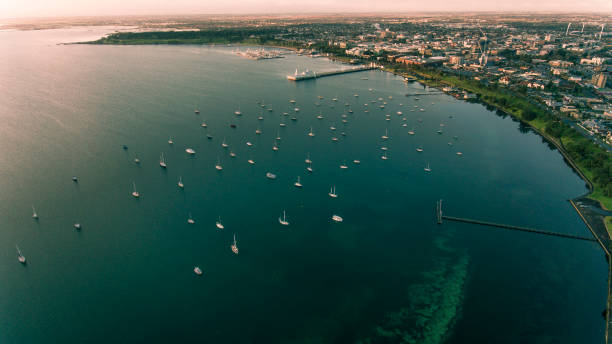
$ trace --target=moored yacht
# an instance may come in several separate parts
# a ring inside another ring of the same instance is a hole
[[[335,215],[332,216],[332,220],[336,222],[342,222],[343,220],[343,218],[338,215],[333,214]]]
[[[190,224],[194,224],[195,222],[193,218],[192,217],[191,213],[189,213],[187,221]]]
[[[179,180],[177,184],[179,188],[182,188],[180,189],[184,188],[184,185],[182,181],[182,177],[179,177]]]
[[[286,219],[286,214],[284,210],[283,213],[283,218],[279,217],[278,220],[281,225],[288,226],[289,224],[289,223]]]
[[[161,168],[166,168],[167,166],[163,153],[161,153],[159,164]]]
[[[135,182],[133,182],[133,187],[132,196],[135,198],[139,198],[139,193],[136,189]]]
[[[195,266],[194,268],[194,272],[195,274],[200,276],[201,275],[203,274],[202,270],[199,267]]]
[[[233,253],[237,255],[239,252],[237,245],[237,242],[235,233],[234,232],[233,238],[233,242],[231,246],[231,249]]]
[[[216,225],[217,229],[222,230],[220,229],[224,229],[224,227],[221,221],[221,219],[219,216],[217,223],[216,221]]]
[[[337,198],[338,196],[336,192],[335,185],[331,187],[330,192],[331,193],[328,193],[329,196],[333,198]]]
[[[18,255],[18,260],[21,264],[25,264],[26,263],[26,259],[22,254],[18,246],[16,244],[16,248]]]
[[[36,220],[38,220],[38,218],[39,218],[35,209],[33,205],[32,206],[32,218]]]
[[[303,186],[300,181],[300,177],[298,175],[297,180],[294,184],[296,187],[301,187]]]

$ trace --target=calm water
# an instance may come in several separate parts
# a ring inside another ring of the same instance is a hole
[[[93,39],[105,30],[76,29],[22,32],[0,32],[0,283],[0,343],[97,343],[118,342],[303,343],[400,342],[392,333],[427,343],[595,343],[603,341],[607,266],[598,244],[453,223],[435,224],[435,202],[442,197],[447,214],[584,235],[591,235],[566,200],[586,191],[584,184],[541,138],[479,105],[457,101],[445,95],[405,97],[406,93],[428,91],[417,84],[405,85],[400,78],[375,70],[295,84],[283,78],[297,67],[321,71],[341,67],[331,61],[290,55],[283,59],[256,62],[238,57],[227,47],[175,46],[111,46],[59,45],[55,43]],[[29,260],[24,268],[16,260],[15,243]],[[241,254],[233,255],[229,247],[235,232]],[[290,227],[281,227],[276,219],[285,209]],[[314,174],[304,170],[307,151],[313,161]],[[158,160],[162,152],[167,156],[168,170],[159,169]],[[336,185],[338,199],[328,197],[330,185]],[[289,99],[295,99],[301,111],[294,115]],[[382,145],[389,147],[387,161],[380,159]],[[220,215],[226,228],[216,231],[215,222]],[[129,196],[135,181],[141,199]],[[272,150],[276,135],[282,136],[277,153]],[[41,220],[31,219],[31,205],[35,206]],[[343,216],[343,223],[331,222],[332,213]],[[278,175],[276,181],[264,178],[268,170]],[[197,277],[191,269],[198,265],[205,275]],[[195,157],[187,157],[186,147],[196,149]],[[79,233],[71,227],[77,221],[84,226]],[[184,191],[177,188],[178,177],[183,177]],[[292,186],[299,175],[304,188]],[[213,169],[218,158],[224,171]],[[380,140],[388,128],[390,140]],[[232,115],[239,106],[244,116]],[[190,212],[196,224],[186,223]],[[338,168],[345,159],[349,169]],[[443,135],[435,133],[443,122]],[[306,136],[311,126],[316,136]],[[221,148],[223,138],[231,148]],[[325,119],[315,119],[320,110]],[[328,128],[335,122],[336,134]]]

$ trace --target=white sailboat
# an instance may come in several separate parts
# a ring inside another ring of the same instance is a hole
[[[348,165],[346,164],[346,160],[340,165],[340,169],[348,169]]]
[[[166,168],[167,166],[164,156],[164,155],[165,154],[161,153],[159,164],[161,168]]]
[[[174,143],[172,137],[170,137],[168,141],[168,144],[172,145]]]
[[[385,150],[383,154],[381,157],[382,160],[387,160],[388,158]]]
[[[223,169],[223,168],[220,162],[220,161],[219,157],[215,166],[215,169],[219,171]]]
[[[313,130],[311,126],[309,134],[308,135],[308,136],[313,137],[316,135],[313,133]]]
[[[199,276],[203,274],[202,270],[197,266],[195,266],[194,269],[194,273]]]
[[[305,159],[305,163],[310,164],[312,163],[311,158],[310,160],[310,155],[311,154],[307,153],[307,158]]]
[[[226,142],[225,138],[224,138],[221,145],[223,148],[227,148],[228,146],[228,144]]]
[[[279,217],[278,220],[281,225],[288,226],[289,224],[289,223],[286,219],[286,214],[284,210],[283,213],[283,218]]]
[[[329,196],[333,198],[337,198],[338,196],[336,192],[335,185],[331,187],[330,191]]]
[[[384,140],[385,140],[389,138],[388,135],[388,129],[386,129],[385,132],[386,133],[382,136],[380,137]]]
[[[190,155],[195,155],[195,153],[196,153],[194,149],[190,148],[186,148],[188,149],[185,149],[186,153]]]
[[[343,218],[338,215],[334,215],[336,214],[332,215],[332,220],[336,222],[342,222],[343,220]]]
[[[216,225],[217,229],[222,230],[220,229],[224,229],[224,227],[221,221],[221,219],[219,216],[217,223],[216,221]]]
[[[307,168],[306,166],[307,171],[312,172],[313,172],[312,163],[311,163],[309,164],[308,164]]]
[[[424,171],[429,172],[431,172],[432,171],[428,162],[426,166],[424,169]]]
[[[189,213],[187,221],[190,224],[194,224],[195,222],[193,218],[192,217],[191,213]]]
[[[235,233],[234,232],[233,240],[233,244],[231,245],[231,249],[233,253],[237,255],[239,252],[237,245],[237,242]]]
[[[184,185],[182,181],[182,177],[179,177],[179,180],[177,186],[178,184],[178,187],[182,189],[183,187],[184,189]]]
[[[33,205],[32,206],[32,218],[36,220],[38,220],[38,216],[36,211]]]
[[[133,182],[133,187],[132,196],[135,198],[139,198],[139,193],[136,189],[135,182]]]
[[[300,177],[298,175],[297,180],[294,184],[296,187],[302,187],[302,185],[300,181]]]
[[[18,255],[18,260],[21,264],[25,264],[26,263],[26,259],[22,254],[18,246],[16,244],[16,248]]]

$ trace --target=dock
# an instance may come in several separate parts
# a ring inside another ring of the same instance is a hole
[[[370,70],[377,68],[374,66],[361,66],[357,67],[325,72],[319,72],[319,73],[312,71],[308,72],[297,73],[297,69],[295,74],[291,75],[287,75],[287,79],[293,81],[299,81],[306,80],[315,79],[323,77],[336,75],[356,72]]]
[[[442,213],[442,200],[437,201],[437,220],[438,224],[442,224],[444,219],[445,220],[468,223],[491,227],[520,231],[538,234],[561,237],[565,238],[588,241],[598,241],[594,238],[586,237],[550,231],[535,229],[532,228],[491,222],[464,218],[448,216]]]

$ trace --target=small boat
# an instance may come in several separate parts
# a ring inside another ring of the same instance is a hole
[[[230,151],[229,155],[231,155],[229,156],[233,158],[236,157],[236,154]]]
[[[294,110],[295,112],[299,112],[301,110],[297,107],[295,107]]]
[[[296,187],[301,187],[303,186],[300,181],[300,177],[298,175],[297,180],[294,184]]]
[[[199,276],[203,274],[202,270],[198,267],[196,265],[193,270],[195,274]]]
[[[398,114],[396,115],[402,115],[402,112],[400,111],[395,112]]]
[[[140,164],[140,159],[136,157],[133,159],[133,162],[136,164]]]
[[[387,140],[389,138],[388,135],[388,129],[386,129],[385,134],[382,136],[380,137],[384,140]]]
[[[185,149],[185,152],[190,155],[194,155],[196,153],[194,149],[190,148],[186,148],[188,149]]]
[[[402,127],[407,127],[407,125],[408,124],[404,123],[403,122]]]
[[[355,97],[359,97],[359,95],[357,94],[352,95]]]
[[[297,121],[297,118],[296,117],[292,117],[291,120],[293,121]]]
[[[187,220],[188,224],[194,224],[195,222],[193,218],[192,217],[191,213],[189,213],[188,218]]]
[[[270,179],[276,179],[277,177],[276,175],[270,172],[267,172],[266,175],[267,178]]]
[[[425,166],[424,171],[429,172],[431,172],[432,171],[429,165],[429,163],[427,163],[426,168]]]
[[[330,192],[331,193],[328,193],[329,196],[333,198],[337,198],[338,196],[336,192],[335,185],[331,187]]]
[[[168,141],[168,144],[172,145],[174,143],[171,137],[170,137]]]
[[[330,125],[330,130],[334,131],[335,130],[336,130],[335,124],[333,122],[331,126]]]
[[[36,220],[38,220],[38,218],[39,218],[35,209],[33,205],[32,206],[32,218]]]
[[[278,220],[281,225],[288,226],[289,224],[289,223],[286,219],[286,214],[284,210],[283,213],[283,218],[279,217]]]
[[[308,135],[308,136],[313,137],[316,135],[313,133],[313,130],[311,126],[309,134]]]
[[[385,146],[383,146],[382,145],[381,150],[386,151],[389,149]]]
[[[388,158],[386,154],[386,150],[381,157],[382,160],[387,160]]]
[[[461,156],[462,156],[462,152],[456,152],[456,155]]]
[[[237,255],[239,252],[237,245],[236,235],[234,233],[233,240],[233,244],[231,245],[231,249],[233,253]]]
[[[247,141],[246,144],[248,146],[252,146],[252,143],[249,141]]]
[[[160,159],[159,164],[161,168],[166,168],[167,166],[163,153],[160,155]]]
[[[211,140],[214,138],[209,134],[207,134],[207,139]]]
[[[272,148],[274,151],[278,151],[279,149],[279,147],[275,144],[277,143],[274,143]]]
[[[224,227],[222,223],[221,224],[221,219],[219,216],[217,223],[216,221],[216,225],[217,229],[222,230],[220,229],[224,229]]]
[[[238,127],[234,124],[230,124],[230,128],[236,129],[234,128]]]
[[[184,185],[182,181],[182,177],[179,177],[179,179],[178,184],[177,184],[179,188],[183,189],[184,187]]]
[[[255,161],[253,159],[249,159],[248,162],[249,164],[254,165],[255,163]]]
[[[256,134],[258,135],[262,134],[262,132],[260,128],[257,128],[255,131]]]
[[[207,124],[204,122],[202,122],[201,125],[201,127],[206,128],[207,128]]]
[[[275,139],[278,141],[282,140],[281,136],[280,138],[280,134],[277,130],[277,135]]]
[[[284,127],[287,125],[283,122],[282,121],[279,125],[281,126],[279,127]]]
[[[197,109],[195,109],[194,112],[195,114],[199,114],[201,112]]]
[[[234,114],[238,116],[242,115],[241,110],[240,112],[240,108],[238,108],[235,112],[234,110]]]
[[[225,138],[224,138],[221,145],[223,148],[227,148],[228,146],[228,145],[225,140]]]
[[[438,130],[437,131],[438,134],[442,134],[444,132],[440,129]]]
[[[292,104],[295,104],[297,102],[293,99],[292,99],[288,101]]]
[[[220,160],[219,157],[215,166],[215,169],[220,171],[221,170],[223,169],[221,163],[220,164]]]
[[[73,182],[78,182],[78,177],[77,176],[73,176],[72,178]]]
[[[258,120],[262,121],[264,119],[263,116],[258,116]]]
[[[408,131],[409,136],[410,135],[414,135],[415,133],[413,128],[412,130]]]
[[[132,196],[135,198],[139,198],[139,193],[136,189],[135,182],[133,182],[133,187]]]
[[[339,216],[334,214],[332,217],[332,220],[336,222],[342,222],[343,220],[343,218]]]
[[[320,111],[319,115],[316,116],[317,119],[323,119],[324,117]]]
[[[311,154],[307,153],[307,158],[305,159],[305,163],[310,164],[312,163],[311,158],[310,160],[310,155]]]
[[[122,149],[124,150],[128,150],[128,146],[126,145],[122,145]]]
[[[419,147],[420,148],[416,148],[416,151],[419,152],[423,152],[423,148]]]
[[[347,166],[346,161],[345,161],[340,165],[340,169],[348,169],[348,164]]]
[[[312,172],[313,172],[312,164],[310,163],[306,168],[307,171]]]
[[[18,246],[16,244],[16,248],[18,255],[18,260],[21,264],[25,264],[26,263],[26,259],[22,254]]]
[[[77,230],[80,230],[82,227],[80,223],[76,223],[72,226]]]
[[[352,163],[356,164],[360,164],[362,162],[360,160],[356,159],[352,161],[354,162]]]

